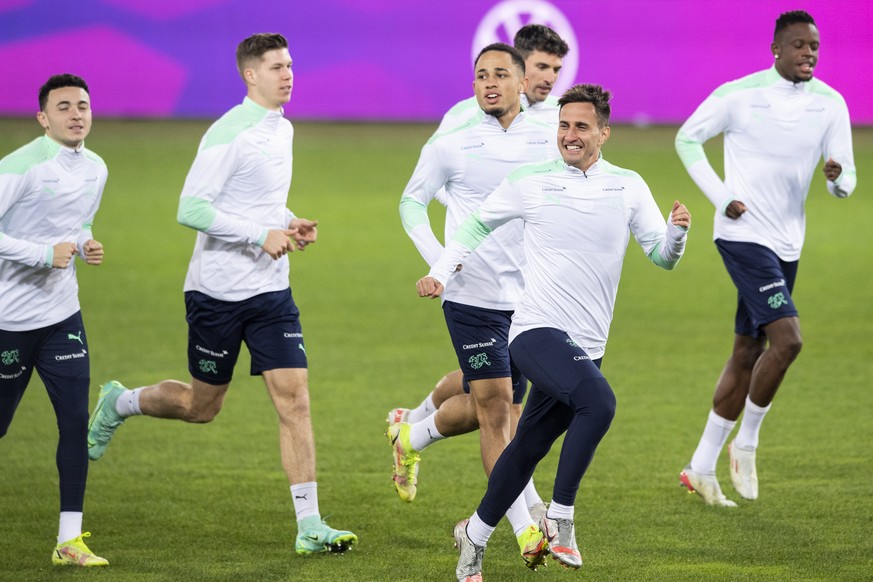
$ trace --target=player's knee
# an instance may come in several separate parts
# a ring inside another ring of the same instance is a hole
[[[571,396],[570,402],[576,415],[581,415],[593,421],[609,426],[614,418],[616,410],[616,399],[614,393],[606,379],[601,377],[583,380]]]
[[[771,349],[775,351],[775,353],[779,355],[781,360],[787,364],[789,364],[795,360],[799,355],[802,349],[803,344],[802,339],[798,336],[786,337],[780,341],[771,344]]]

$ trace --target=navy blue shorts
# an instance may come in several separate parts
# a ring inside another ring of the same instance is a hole
[[[772,250],[755,243],[726,241],[718,239],[715,243],[723,259],[726,268],[738,291],[738,303],[735,320],[735,334],[756,337],[762,334],[761,327],[779,319],[797,316],[798,313],[791,297],[798,268],[798,261],[788,262],[782,261]]]
[[[464,378],[464,391],[469,392],[468,382],[474,380],[511,377],[513,386],[513,402],[518,404],[522,403],[527,387],[527,381],[513,364],[509,353],[508,334],[513,312],[476,307],[448,301],[444,301],[443,308],[448,329]]]
[[[0,436],[6,433],[16,409],[35,369],[43,381],[58,417],[82,417],[87,425],[90,376],[89,349],[81,315],[79,311],[65,320],[53,325],[29,331],[10,331],[0,330]],[[85,431],[80,436],[84,444]]]
[[[242,301],[232,302],[218,300],[196,291],[185,292],[187,320],[189,327],[188,353],[190,374],[195,378],[212,385],[222,385],[230,383],[243,340],[251,355],[251,375],[258,375],[267,370],[291,368],[308,368],[298,309],[290,289],[261,294]]]

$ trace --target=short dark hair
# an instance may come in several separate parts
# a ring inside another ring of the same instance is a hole
[[[600,85],[588,84],[577,84],[566,91],[558,100],[559,109],[565,105],[571,103],[591,103],[594,107],[600,129],[608,127],[611,110],[609,103],[611,96],[610,91],[604,91]]]
[[[526,71],[524,58],[518,50],[512,46],[504,43],[493,43],[483,48],[478,54],[474,62],[474,71],[477,64],[484,53],[493,51],[504,52],[510,55],[512,62],[520,69],[522,78],[524,76]]]
[[[569,52],[569,46],[555,31],[548,27],[540,24],[529,24],[524,26],[515,34],[513,43],[516,49],[526,58],[534,51],[539,51],[555,55],[562,58]]]
[[[56,89],[68,87],[76,87],[81,88],[90,95],[89,89],[83,78],[70,74],[58,74],[50,77],[40,89],[38,95],[40,111],[45,111],[48,101],[48,96],[51,91]]]
[[[774,33],[774,42],[778,36],[790,26],[794,24],[801,23],[815,25],[813,17],[808,13],[802,10],[796,10],[783,13],[777,18]]]
[[[288,48],[288,44],[287,40],[283,35],[276,33],[257,33],[243,40],[238,46],[236,52],[236,58],[238,70],[241,76],[246,67],[252,60],[261,59],[266,52],[279,49]]]

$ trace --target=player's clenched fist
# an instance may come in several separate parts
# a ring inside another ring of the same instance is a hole
[[[52,268],[64,269],[68,267],[73,257],[78,251],[75,243],[69,242],[61,242],[53,246],[53,251]]]
[[[425,276],[416,283],[417,290],[420,297],[436,298],[440,296],[445,288],[443,286],[439,281],[434,278],[429,276]]]

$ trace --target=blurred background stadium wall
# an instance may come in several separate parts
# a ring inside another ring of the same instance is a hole
[[[288,37],[297,82],[287,115],[293,119],[434,121],[450,106],[471,93],[471,58],[480,48],[495,40],[510,42],[516,30],[530,21],[552,26],[571,45],[557,89],[558,93],[574,82],[599,83],[615,93],[614,122],[681,123],[710,91],[720,84],[771,65],[769,46],[778,14],[800,7],[815,16],[823,45],[816,76],[835,86],[846,98],[854,123],[873,123],[873,99],[867,71],[873,70],[872,3],[841,0],[772,1],[676,0],[443,0],[439,2],[384,0],[320,0],[316,2],[268,0],[94,0],[77,6],[74,19],[69,17],[69,4],[60,0],[2,0],[0,10],[0,116],[29,115],[35,109],[33,92],[51,74],[70,71],[87,79],[93,91],[95,111],[104,117],[216,117],[238,102],[242,86],[232,64],[236,43],[253,32],[280,32]]]

